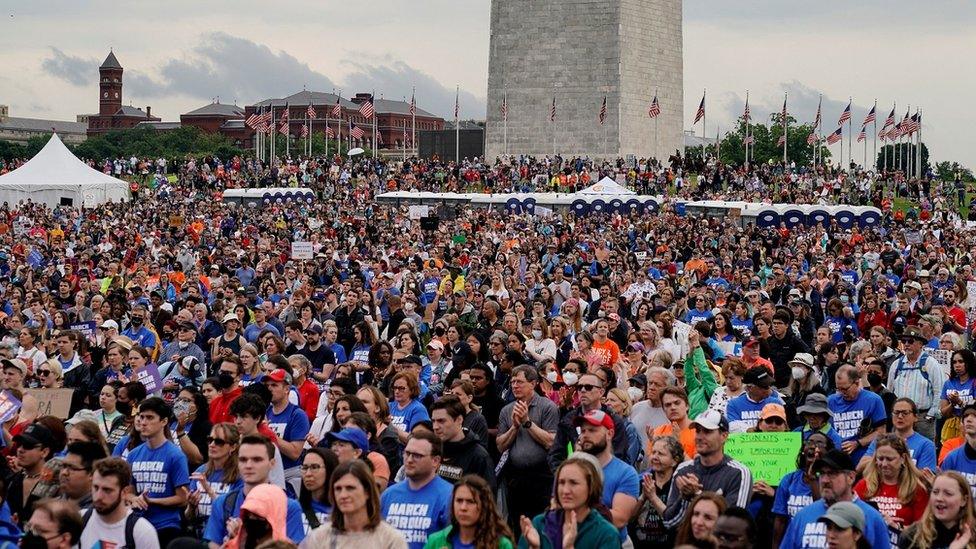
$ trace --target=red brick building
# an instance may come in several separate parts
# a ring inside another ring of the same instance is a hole
[[[373,134],[373,122],[365,118],[359,111],[361,104],[369,99],[370,93],[360,93],[350,100],[341,98],[333,93],[302,91],[284,98],[268,99],[245,107],[245,119],[255,113],[273,112],[276,129],[280,126],[282,114],[287,105],[289,116],[289,133],[294,138],[299,138],[302,126],[308,124],[312,133],[326,133],[327,127],[348,143],[350,131],[357,126],[365,133],[362,139],[352,139],[352,146],[370,147]],[[409,111],[409,102],[380,99],[375,99],[377,141],[380,149],[398,150],[403,147],[405,129],[409,146],[412,130],[412,117]],[[417,107],[415,117],[416,121],[417,141],[421,131],[444,129],[444,119]],[[255,131],[250,128],[245,128],[244,148],[253,148]],[[315,118],[307,118],[308,105],[313,107]],[[340,112],[338,118],[332,114],[338,100]]]
[[[122,86],[123,69],[112,51],[99,68],[99,110],[97,115],[91,115],[88,119],[88,128],[87,132],[89,136],[117,129],[131,128],[144,121],[160,121],[160,118],[151,116],[151,108],[147,106],[145,111],[135,107],[123,105]]]

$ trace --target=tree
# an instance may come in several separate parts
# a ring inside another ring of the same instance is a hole
[[[888,145],[883,146],[879,152],[876,162],[876,166],[880,169],[887,167],[890,169],[904,171],[908,170],[908,164],[910,160],[914,166],[917,148],[914,143],[898,143],[900,144]],[[931,168],[929,161],[929,151],[924,141],[921,145],[922,174],[927,173]],[[897,164],[895,157],[897,151]],[[887,164],[884,163],[887,157]]]
[[[751,149],[750,163],[782,162],[783,156],[783,147],[777,143],[784,132],[780,113],[771,114],[769,125],[752,122],[749,126],[749,131],[755,141]],[[789,161],[802,165],[812,164],[815,146],[808,144],[807,138],[813,130],[810,124],[797,125],[794,117],[788,115],[787,126],[787,157]],[[746,127],[744,119],[740,118],[736,130],[725,135],[721,144],[721,159],[724,163],[738,165],[745,162],[745,143]],[[830,159],[830,153],[826,147],[821,146],[821,158]],[[715,147],[711,147],[713,154]]]
[[[963,181],[969,183],[976,182],[972,170],[963,166],[957,162],[942,161],[937,163],[935,169],[936,176],[941,180],[946,181],[954,181],[957,176]]]

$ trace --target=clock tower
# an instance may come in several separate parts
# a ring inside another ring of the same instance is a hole
[[[99,103],[100,107],[99,112],[99,116],[111,116],[117,113],[122,107],[122,79],[123,69],[111,50],[105,60],[99,68]]]

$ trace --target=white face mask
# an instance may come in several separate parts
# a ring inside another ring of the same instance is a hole
[[[178,347],[181,349],[185,349],[188,347],[189,343],[190,342],[178,342]]]
[[[793,379],[800,380],[804,379],[806,375],[807,371],[805,367],[798,366],[794,366],[790,369],[792,370],[792,375]]]
[[[555,383],[558,381],[558,373],[555,371],[550,371],[547,375],[548,382]]]
[[[532,335],[534,339],[541,339],[543,334],[541,330],[532,330]]]
[[[563,376],[564,383],[568,386],[574,386],[578,381],[578,375],[573,372],[566,372]]]

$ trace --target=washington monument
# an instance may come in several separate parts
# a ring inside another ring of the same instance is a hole
[[[501,154],[562,155],[586,155],[599,158],[632,155],[665,159],[676,150],[683,150],[682,119],[683,111],[682,0],[491,0],[486,156],[490,161]],[[647,113],[656,92],[662,112],[655,121]],[[599,118],[606,97],[606,112],[602,126]],[[507,109],[507,123],[502,115]]]

